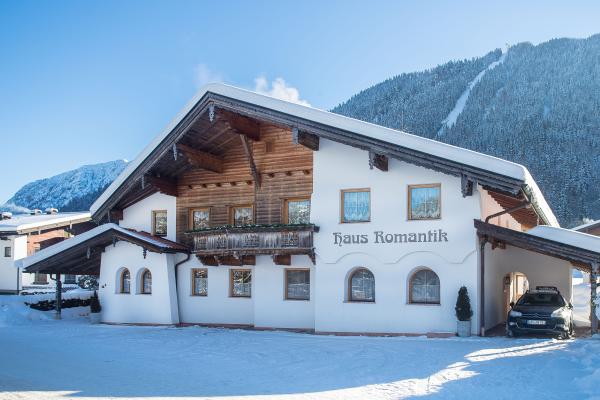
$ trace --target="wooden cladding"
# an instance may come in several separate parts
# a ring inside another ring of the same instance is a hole
[[[196,168],[184,173],[179,176],[177,188],[178,195],[177,204],[177,239],[183,240],[183,232],[193,229],[190,216],[193,209],[210,208],[210,225],[214,227],[231,223],[231,210],[235,207],[252,205],[254,209],[254,224],[278,224],[284,222],[284,200],[294,198],[310,198],[312,194],[312,172],[313,156],[312,151],[302,145],[293,144],[291,130],[260,124],[260,141],[238,139],[230,142],[226,150],[222,155],[222,173],[217,173],[204,169]],[[247,122],[240,119],[238,128],[251,129]],[[252,163],[257,171],[253,172]],[[255,184],[260,181],[260,187]]]

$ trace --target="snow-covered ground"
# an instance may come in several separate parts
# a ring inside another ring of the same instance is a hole
[[[52,321],[52,313],[27,310],[16,296],[0,296],[0,399],[38,399],[161,398],[313,399],[400,399],[421,397],[447,399],[503,399],[526,398],[569,399],[591,398],[596,395],[600,374],[600,340],[586,339],[571,340],[486,338],[448,339],[322,336],[281,332],[263,332],[204,328],[138,327],[91,325],[86,321],[87,308],[65,309],[68,319]]]

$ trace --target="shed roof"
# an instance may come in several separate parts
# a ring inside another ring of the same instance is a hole
[[[526,232],[519,231],[484,222],[476,219],[474,223],[477,233],[491,241],[500,242],[572,262],[577,268],[589,271],[592,263],[600,263],[600,237],[562,228],[546,226],[537,226]]]
[[[250,116],[268,116],[275,122],[290,124],[307,130],[317,128],[313,133],[328,139],[340,141],[351,139],[352,143],[363,148],[376,149],[383,152],[418,164],[425,154],[444,172],[463,173],[471,175],[479,182],[515,194],[523,188],[530,197],[535,209],[545,222],[554,226],[559,226],[556,218],[529,172],[524,166],[502,159],[366,122],[310,107],[273,98],[268,96],[222,84],[210,84],[203,87],[163,131],[158,134],[151,142],[123,171],[91,206],[91,211],[94,218],[99,218],[116,202],[114,198],[119,196],[118,192],[128,179],[135,177],[139,178],[140,171],[149,168],[144,162],[157,153],[167,151],[171,137],[181,126],[186,118],[193,114],[201,114],[211,104],[216,104],[220,107],[231,107]]]

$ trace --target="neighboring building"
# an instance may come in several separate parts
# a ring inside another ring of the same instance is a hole
[[[296,329],[338,333],[440,333],[456,331],[455,304],[459,287],[467,286],[474,309],[472,333],[481,333],[503,322],[510,303],[529,286],[554,285],[570,299],[572,265],[588,271],[600,261],[600,253],[585,240],[590,236],[559,228],[556,219],[526,168],[511,162],[319,110],[223,85],[208,85],[123,172],[91,207],[92,218],[103,225],[24,259],[22,265],[29,271],[75,274],[85,271],[99,273],[102,320],[107,323],[194,324]]]
[[[59,213],[54,209],[49,209],[46,214],[36,210],[30,214],[13,215],[9,213],[3,213],[0,222],[0,293],[16,293],[26,287],[34,285],[48,285],[51,281],[46,273],[24,273],[14,265],[16,261],[70,237],[74,234],[93,228],[89,212]],[[76,283],[76,275],[66,275],[61,278],[64,283]]]
[[[596,220],[578,226],[573,228],[572,229],[572,230],[597,236],[600,236],[600,220]]]

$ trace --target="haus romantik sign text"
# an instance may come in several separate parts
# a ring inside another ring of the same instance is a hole
[[[340,232],[333,232],[334,244],[340,246],[354,244],[364,244],[373,243],[377,244],[416,243],[429,243],[448,242],[447,232],[445,232],[441,229],[434,229],[426,232],[412,233],[387,233],[383,231],[375,231],[371,234],[343,234]]]

